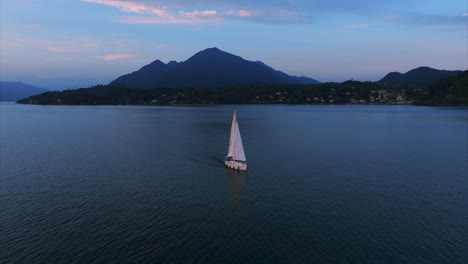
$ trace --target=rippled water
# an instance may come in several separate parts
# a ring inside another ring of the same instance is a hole
[[[393,106],[236,106],[190,107],[86,106],[80,107],[36,106],[0,104],[0,263],[468,263],[468,108],[436,108]],[[231,118],[234,108],[237,112],[250,170],[245,174],[225,170],[222,161],[227,149]]]

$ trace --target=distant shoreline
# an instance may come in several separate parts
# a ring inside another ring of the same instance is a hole
[[[231,105],[235,104],[242,105],[402,105],[425,106],[468,106],[468,97],[463,94],[468,88],[461,88],[460,95],[437,90],[434,91],[423,87],[392,85],[376,82],[368,82],[349,81],[342,83],[329,83],[305,85],[273,85],[261,84],[246,86],[211,88],[190,88],[186,89],[164,88],[148,90],[130,88],[120,85],[102,85],[74,90],[54,91],[48,92],[22,99],[16,102],[20,104],[53,105],[127,105],[164,106]]]
[[[309,104],[256,104],[252,103],[236,104],[237,103],[229,104],[159,104],[161,105],[155,104],[31,104],[16,102],[0,102],[0,104],[8,103],[9,104],[27,105],[44,106],[81,106],[85,107],[92,106],[133,106],[156,107],[199,107],[222,106],[236,106],[234,105],[243,106],[396,106],[419,107],[432,107],[453,108],[457,108],[461,107],[463,108],[468,107],[468,105],[433,105],[411,104],[373,104],[369,103],[365,104]]]

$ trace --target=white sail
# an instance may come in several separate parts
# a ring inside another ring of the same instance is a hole
[[[229,147],[227,157],[228,157],[232,158],[234,155],[234,149],[235,141],[236,135],[235,137],[236,125],[237,121],[236,120],[236,113],[234,110],[234,113],[231,128],[230,136]]]
[[[241,137],[240,133],[239,126],[236,119],[236,112],[234,112],[233,119],[231,127],[231,133],[230,137],[229,148],[227,157],[229,157],[233,159],[233,160],[242,161],[246,161],[246,159],[244,151]]]
[[[246,161],[246,159],[243,146],[240,132],[238,123],[236,121],[236,138],[234,148],[234,154],[233,159],[235,160],[242,161]]]

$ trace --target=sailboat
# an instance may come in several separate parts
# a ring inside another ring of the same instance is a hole
[[[242,171],[247,171],[247,164],[241,137],[238,123],[236,119],[236,112],[234,111],[230,135],[229,148],[227,156],[224,163],[229,168]]]

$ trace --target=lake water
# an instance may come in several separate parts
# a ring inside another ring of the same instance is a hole
[[[439,108],[396,106],[227,106],[193,107],[91,106],[36,106],[0,104],[0,263],[464,263],[468,263],[468,108]],[[232,113],[236,109],[249,167],[248,173],[239,173],[224,169],[222,161],[227,151]]]

